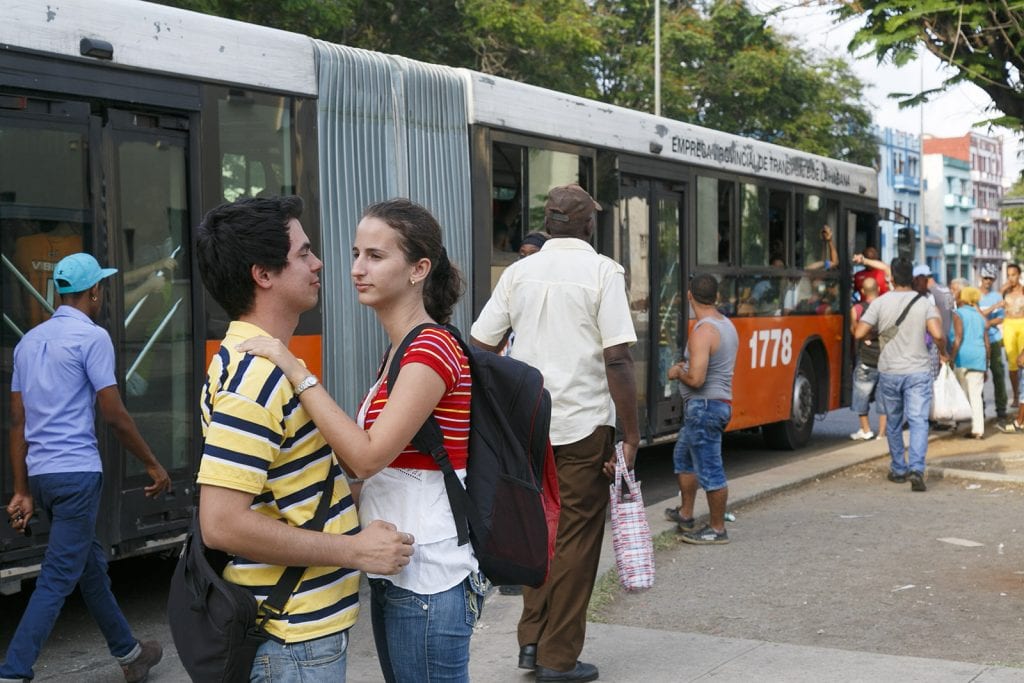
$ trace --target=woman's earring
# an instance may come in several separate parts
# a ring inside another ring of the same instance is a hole
[[[416,282],[415,279],[411,278],[410,277],[409,284],[410,282],[410,286],[415,286]]]
[[[93,303],[94,302],[98,301],[98,297],[94,296],[91,296],[90,299]]]

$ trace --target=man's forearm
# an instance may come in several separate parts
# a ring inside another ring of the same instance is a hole
[[[631,357],[627,357],[606,362],[606,373],[610,394],[615,407],[618,420],[622,428],[625,442],[634,446],[638,445],[640,436],[636,400],[637,392],[634,366]]]

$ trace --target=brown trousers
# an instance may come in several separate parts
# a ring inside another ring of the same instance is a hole
[[[518,627],[519,646],[537,643],[537,664],[558,671],[567,671],[574,667],[584,646],[587,609],[596,578],[609,499],[609,481],[602,471],[603,464],[614,455],[612,427],[602,426],[589,436],[574,443],[554,447],[561,499],[561,509],[555,551],[547,580],[540,589],[524,588],[524,608]]]

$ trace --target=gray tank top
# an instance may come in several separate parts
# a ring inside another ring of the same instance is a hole
[[[694,389],[685,385],[681,385],[683,399],[695,398],[723,400],[732,400],[732,383],[736,357],[738,349],[738,337],[735,327],[729,319],[724,317],[719,319],[711,318],[704,318],[696,323],[694,330],[706,323],[715,326],[719,332],[720,340],[717,350],[710,356],[705,381],[701,389]]]

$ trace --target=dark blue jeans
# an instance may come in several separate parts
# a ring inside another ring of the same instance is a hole
[[[73,473],[49,474],[28,477],[37,513],[44,510],[51,521],[49,540],[34,591],[7,650],[5,663],[0,666],[0,678],[34,678],[33,666],[58,617],[65,600],[77,584],[89,611],[100,627],[112,656],[123,657],[131,653],[137,643],[110,589],[105,551],[94,536],[102,486],[102,474],[98,472],[77,472]]]
[[[384,678],[387,683],[434,683],[442,681],[462,683],[469,683],[470,638],[482,608],[484,585],[477,575],[472,575],[448,590],[428,595],[418,594],[395,585],[386,579],[370,579],[372,629]]]
[[[891,471],[897,475],[904,475],[911,471],[924,474],[929,431],[928,418],[932,402],[933,378],[930,371],[904,375],[880,373],[877,390],[882,398],[888,419],[886,432],[891,458]],[[904,420],[909,424],[909,449],[905,449],[902,432]]]

